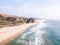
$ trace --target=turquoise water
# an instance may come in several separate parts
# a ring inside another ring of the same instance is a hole
[[[47,23],[47,26],[45,27],[44,28],[46,32],[46,34],[44,36],[45,44],[48,45],[60,45],[60,21],[56,20],[49,20],[44,23]]]
[[[14,39],[6,44],[7,45],[60,45],[60,21],[56,20],[44,20],[42,21],[37,25],[31,27],[26,30],[28,31],[26,31],[21,35],[18,36]]]

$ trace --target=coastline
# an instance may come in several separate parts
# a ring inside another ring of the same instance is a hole
[[[25,31],[27,31],[25,30],[31,26],[38,24],[36,23],[28,23],[30,24],[25,24],[18,26],[9,27],[5,27],[0,29],[0,45],[3,45],[15,38],[17,36],[18,36],[19,33],[20,35]]]

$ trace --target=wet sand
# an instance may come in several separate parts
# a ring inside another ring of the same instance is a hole
[[[33,25],[36,25],[38,23],[28,23],[30,24],[25,24],[18,26],[9,27],[5,27],[0,29],[0,45],[4,45],[8,42],[15,38],[17,36],[19,35],[17,34],[22,34],[25,30],[26,32],[26,29]]]

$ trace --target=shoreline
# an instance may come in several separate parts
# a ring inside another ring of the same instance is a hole
[[[30,24],[25,24],[18,26],[9,27],[5,27],[0,29],[0,45],[3,45],[14,39],[14,38],[20,34],[20,35],[23,34],[24,30],[25,32],[26,30],[27,29],[31,26],[38,24],[39,23],[28,23]]]

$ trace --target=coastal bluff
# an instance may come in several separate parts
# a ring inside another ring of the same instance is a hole
[[[23,17],[21,17],[13,15],[4,14],[0,14],[0,29],[2,27],[6,27],[11,26],[20,25],[26,23],[27,18]]]

